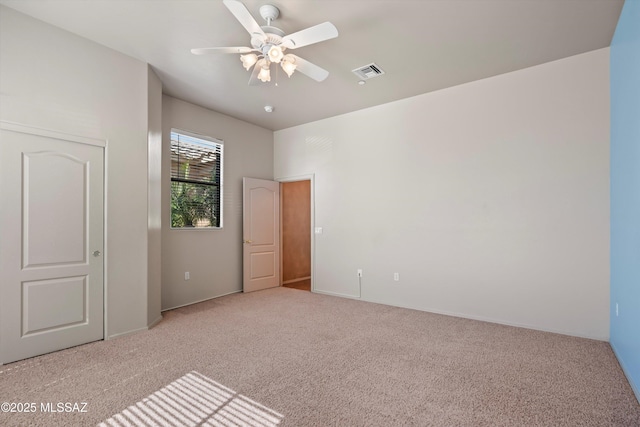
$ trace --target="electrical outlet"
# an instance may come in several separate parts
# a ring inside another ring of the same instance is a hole
[[[394,281],[398,281],[400,280],[399,277],[399,273],[394,273],[393,277]]]
[[[184,279],[185,281],[190,280],[190,274],[189,272],[185,272],[184,275]]]
[[[357,272],[357,277],[361,278],[363,276],[362,269],[358,269]]]

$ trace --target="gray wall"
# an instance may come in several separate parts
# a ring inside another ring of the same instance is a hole
[[[609,337],[609,127],[608,48],[562,60],[292,128],[275,132],[275,178],[315,174],[315,226],[323,227],[323,234],[315,235],[314,288],[320,292],[357,297],[360,293],[356,269],[363,269],[361,296],[364,300],[605,340]],[[393,273],[398,272],[401,280],[393,281]]]
[[[106,140],[106,235],[105,246],[106,324],[107,338],[146,328],[147,316],[148,195],[147,80],[147,64],[4,7],[0,6],[0,119],[77,135]]]
[[[242,290],[242,176],[273,180],[273,132],[268,130],[165,95],[163,99],[163,153],[169,153],[171,127],[220,139],[224,141],[224,177],[223,228],[207,230],[185,229],[170,230],[170,157],[166,154],[163,160],[162,195],[162,310],[169,309]],[[190,280],[184,281],[184,274],[187,270],[190,274]]]
[[[148,65],[148,277],[147,300],[147,322],[149,326],[161,321],[161,276],[162,272],[161,265],[161,232],[161,217],[162,203],[161,196],[162,192],[161,181],[162,155],[162,83],[153,70]]]

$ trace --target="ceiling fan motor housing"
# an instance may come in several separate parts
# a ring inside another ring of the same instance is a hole
[[[281,29],[271,26],[263,26],[261,27],[267,37],[264,39],[260,37],[252,37],[251,41],[252,47],[261,51],[265,54],[264,50],[268,50],[271,46],[280,45],[285,34]]]
[[[266,36],[266,40],[261,37],[252,37],[251,41],[252,47],[259,50],[265,55],[271,47],[275,45],[280,45],[285,34],[283,30],[273,26],[271,26],[271,22],[279,17],[280,13],[278,7],[268,4],[261,6],[259,10],[261,17],[267,21],[267,26],[260,26]]]

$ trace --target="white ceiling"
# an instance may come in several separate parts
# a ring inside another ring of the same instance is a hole
[[[277,130],[504,73],[609,46],[624,0],[245,0],[244,4],[260,24],[264,23],[257,10],[264,4],[273,4],[281,10],[281,17],[272,24],[289,34],[328,20],[338,28],[339,38],[297,49],[296,54],[328,70],[331,75],[321,84],[297,72],[290,79],[280,71],[278,84],[247,86],[249,77],[236,54],[191,55],[190,48],[222,46],[249,46],[249,35],[220,0],[0,0],[2,4],[149,63],[161,79],[167,94],[270,129]],[[376,62],[387,73],[360,86],[351,69]],[[275,106],[275,111],[269,114],[263,110],[266,104]]]

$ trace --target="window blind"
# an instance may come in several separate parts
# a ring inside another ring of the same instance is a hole
[[[172,228],[197,227],[221,227],[222,175],[222,166],[223,144],[212,140],[206,140],[172,130],[171,135],[171,184]]]

